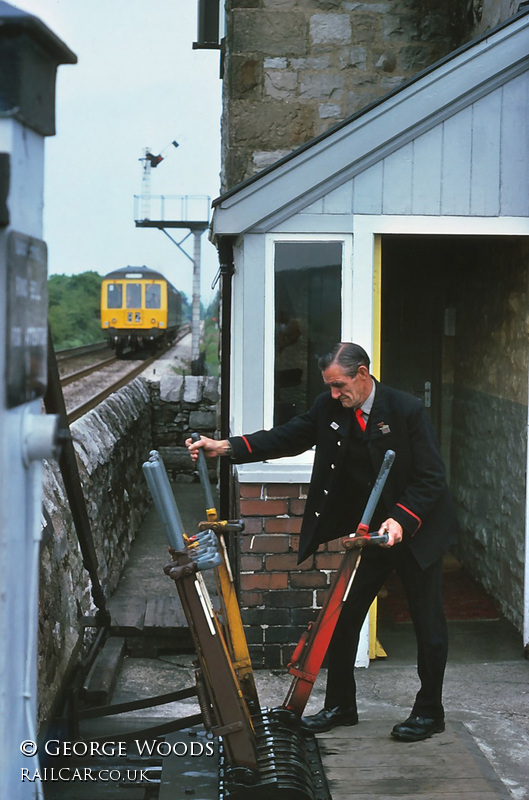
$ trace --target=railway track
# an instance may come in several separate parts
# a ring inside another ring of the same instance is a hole
[[[118,360],[116,356],[112,356],[103,360],[69,373],[66,374],[61,377],[61,384],[63,387],[79,380],[82,378],[100,370],[104,367],[114,363]]]
[[[120,365],[125,365],[130,368],[123,372],[119,369],[120,374],[118,378],[115,377],[115,372],[111,373],[110,380],[111,382],[93,393],[86,399],[81,402],[74,401],[70,404],[67,397],[65,397],[67,409],[67,418],[70,425],[73,422],[95,407],[113,393],[122,388],[129,383],[155,361],[160,357],[161,353],[157,353],[143,360],[131,362],[132,361],[124,362],[114,358],[113,361],[119,361]],[[108,376],[109,373],[103,371],[100,366],[97,371],[99,376]],[[93,370],[89,375],[94,375]]]
[[[167,351],[169,347],[146,357],[132,359],[130,352],[127,359],[119,359],[113,355],[62,375],[61,381],[67,412],[68,424],[74,422],[113,393],[124,387]],[[61,352],[60,367],[69,361],[99,352],[107,347],[98,343],[86,348],[76,348]],[[190,326],[185,325],[171,346],[179,343],[190,332]]]
[[[108,345],[106,341],[101,341],[76,347],[63,349],[59,350],[55,352],[57,362],[64,362],[77,357],[107,349],[108,349]]]

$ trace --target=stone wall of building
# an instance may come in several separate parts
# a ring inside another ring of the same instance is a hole
[[[525,4],[519,0],[468,0],[467,4],[469,11],[472,28],[472,35],[476,36],[489,30],[518,12]]]
[[[456,0],[405,0],[354,2],[339,0],[231,0],[227,5],[226,55],[224,63],[223,154],[223,189],[232,187],[356,112],[405,81],[449,52],[468,36],[470,16],[467,3]]]
[[[71,426],[82,486],[93,535],[98,562],[98,574],[105,596],[110,597],[115,589],[129,555],[131,544],[139,530],[151,501],[141,466],[153,448],[160,450],[170,471],[177,480],[196,481],[195,469],[184,445],[185,438],[195,429],[213,436],[217,420],[218,378],[182,377],[169,370],[154,380],[137,379],[110,397]],[[58,464],[49,462],[45,470],[44,501],[46,524],[41,552],[38,677],[39,721],[47,719],[64,680],[82,647],[81,619],[96,613],[88,574],[84,568],[79,545]]]
[[[470,571],[494,597],[504,614],[521,631],[524,604],[525,520],[527,438],[527,389],[529,362],[528,342],[529,332],[529,246],[522,240],[507,243],[492,240],[483,244],[472,269],[459,271],[457,278],[457,319],[455,353],[451,481],[458,506],[462,531],[457,554]]]

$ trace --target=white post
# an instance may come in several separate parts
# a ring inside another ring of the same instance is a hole
[[[201,242],[202,230],[196,230],[193,232],[194,238],[193,272],[192,319],[192,360],[198,360],[200,353],[200,287],[201,265]]]
[[[373,352],[373,289],[374,267],[374,233],[370,231],[361,231],[355,230],[353,237],[352,309],[351,332],[351,340],[363,346],[369,354]],[[368,667],[370,662],[369,652],[370,630],[370,621],[368,613],[361,631],[356,659],[356,667]]]

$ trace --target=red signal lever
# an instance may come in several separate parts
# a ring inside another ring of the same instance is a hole
[[[341,540],[342,545],[346,550],[341,563],[334,576],[333,583],[317,618],[302,635],[293,654],[288,670],[293,677],[291,685],[282,707],[301,717],[325,655],[344,603],[348,595],[361,560],[363,546],[370,544],[383,544],[388,542],[388,533],[368,533],[370,523],[395,457],[395,453],[388,449],[374,485],[363,515],[355,533]]]

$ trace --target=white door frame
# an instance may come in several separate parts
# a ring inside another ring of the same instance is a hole
[[[506,236],[529,236],[529,218],[520,217],[442,217],[386,215],[355,215],[353,235],[353,305],[351,339],[362,344],[372,354],[379,344],[374,341],[377,294],[376,288],[378,279],[376,259],[376,237],[386,234]],[[529,647],[529,491],[526,479],[525,544],[523,634],[524,647]],[[528,406],[527,429],[527,456],[526,475],[529,475],[529,410]]]

